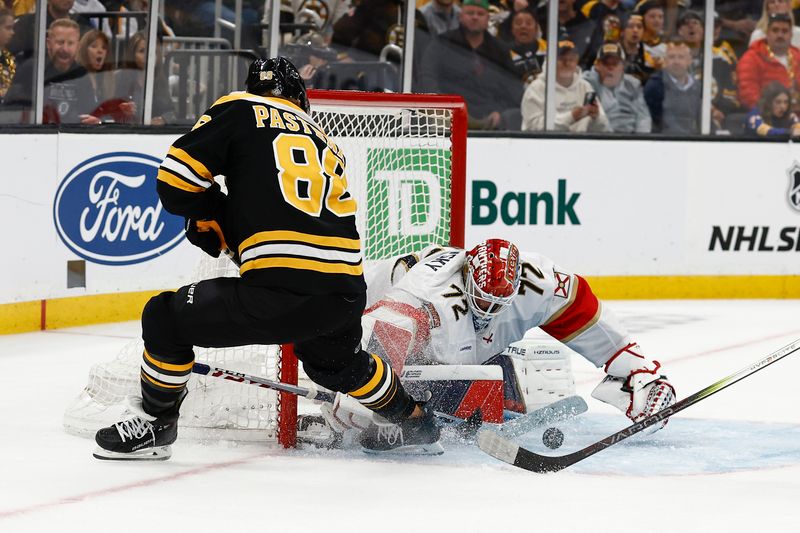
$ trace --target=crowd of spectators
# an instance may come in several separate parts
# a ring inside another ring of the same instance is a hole
[[[559,0],[554,129],[575,132],[659,133],[683,135],[700,133],[702,124],[703,50],[705,27],[704,2],[693,0]],[[471,128],[515,129],[513,101],[521,90],[519,126],[524,131],[544,130],[547,2],[531,0],[465,0],[460,7],[449,0],[432,0],[419,11],[429,32],[435,34],[422,58],[424,76],[415,88],[425,91],[449,91],[461,93],[468,103]],[[781,135],[798,130],[785,125],[800,108],[800,27],[795,26],[792,0],[767,0],[728,2],[716,1],[711,63],[711,132],[719,134]],[[789,107],[786,116],[766,110],[763,98],[775,81],[788,91]],[[477,10],[488,23],[472,24]],[[768,131],[769,121],[783,121]],[[759,117],[757,127],[752,126],[755,117]]]
[[[100,24],[100,17],[94,21],[84,14],[107,10],[98,0],[48,0],[47,4],[43,93],[43,123],[96,125],[104,122],[141,123],[146,36],[143,31],[133,33],[122,43],[124,51],[118,61],[112,57],[111,36],[115,37],[108,23]],[[34,54],[35,12],[19,13],[22,2],[15,2],[11,8],[0,8],[0,54],[2,61],[0,84],[0,110],[7,112],[19,122],[27,122],[32,109],[35,60]],[[164,124],[171,113],[171,109],[158,109],[154,114],[153,124]],[[139,10],[143,4],[139,3],[130,7],[130,11]],[[126,17],[126,23],[132,26],[135,19]],[[145,28],[142,19],[137,26]],[[113,9],[122,9],[122,5],[116,5]],[[168,101],[168,92],[162,91]]]
[[[701,129],[705,19],[703,0],[558,0],[558,17],[555,84],[555,130],[577,132],[697,134]],[[421,0],[417,2],[413,72],[413,91],[461,94],[466,99],[471,129],[542,131],[545,123],[548,0]],[[149,0],[47,0],[45,80],[45,121],[66,123],[141,122],[144,90],[145,21],[141,16],[125,18],[124,39],[119,47],[120,22],[89,16],[97,10],[143,12]],[[712,133],[762,135],[791,134],[800,103],[800,27],[796,26],[792,0],[717,0],[711,62],[710,120]],[[405,9],[403,0],[353,0],[348,4],[290,2],[297,13],[315,5],[326,4],[319,27],[294,39],[302,53],[294,58],[309,86],[326,88],[321,70],[344,63],[394,63],[399,74],[401,57],[386,53],[403,49]],[[4,0],[0,12],[0,109],[30,106],[33,88],[34,1]],[[166,1],[159,35],[212,35],[214,0]],[[153,104],[154,124],[170,123],[174,118],[174,97],[170,97],[168,73],[161,60],[157,66]],[[256,49],[264,2],[244,0],[242,46]],[[222,5],[222,18],[233,18],[232,10]],[[788,98],[787,112],[778,112],[783,98]],[[786,93],[776,94],[778,84]]]
[[[687,135],[701,133],[705,18],[703,0],[558,0],[557,56],[555,98],[555,130],[574,131]],[[540,131],[544,129],[548,1],[542,0],[432,0],[418,3],[414,58],[414,92],[454,92],[466,98],[472,129]],[[791,112],[800,111],[800,47],[800,27],[795,26],[792,0],[717,0],[716,5],[711,63],[710,125],[712,133],[742,135],[766,130],[750,127],[752,116],[767,86],[775,80],[789,90]],[[384,36],[389,22],[399,20],[400,4],[394,0],[360,0],[354,16],[370,7],[372,13],[370,39],[353,37],[351,30],[344,39],[336,23],[326,41],[330,55],[322,64],[352,60],[367,41],[373,55],[389,42]],[[307,82],[313,86],[316,80],[310,75]],[[777,115],[765,114],[763,121]]]

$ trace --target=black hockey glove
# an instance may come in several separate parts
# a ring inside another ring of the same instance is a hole
[[[215,258],[219,257],[221,251],[227,247],[220,225],[215,220],[195,220],[187,218],[185,231],[187,239],[194,245],[198,247],[211,256]]]

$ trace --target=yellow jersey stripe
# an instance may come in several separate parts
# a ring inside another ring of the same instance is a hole
[[[309,270],[329,274],[363,275],[363,264],[351,265],[340,263],[329,263],[308,259],[280,257],[264,257],[266,258],[255,259],[244,263],[240,269],[240,275],[252,269],[281,268],[288,268],[302,270]]]
[[[179,365],[162,362],[154,359],[145,349],[143,355],[145,359],[158,368],[169,371],[180,372],[190,372],[193,367],[193,363],[183,364]]]
[[[160,381],[154,379],[145,373],[140,371],[140,375],[155,386],[164,388],[173,389],[180,389],[185,388],[186,384],[174,385],[167,384]]]
[[[360,251],[360,240],[337,237],[329,237],[292,231],[280,230],[259,232],[244,240],[239,247],[239,254],[242,255],[243,251],[252,246],[257,244],[274,241],[294,241],[322,246],[332,247],[356,251]]]
[[[157,179],[168,184],[173,187],[190,192],[202,192],[206,191],[206,188],[188,183],[169,172],[159,168]]]
[[[194,158],[182,149],[171,146],[168,151],[168,155],[171,155],[189,167],[190,167],[201,177],[212,183],[213,181],[213,177],[211,173],[204,164]]]
[[[273,104],[277,107],[287,106],[305,116],[307,115],[301,108],[289,100],[288,99],[263,96],[253,94],[242,91],[237,91],[221,97],[215,101],[212,107],[236,100],[246,100],[256,102],[261,102],[268,105]]]
[[[383,377],[385,371],[386,365],[380,358],[373,354],[370,354],[376,362],[376,371],[372,378],[363,386],[353,391],[347,393],[352,396],[362,396],[373,391],[378,385]]]

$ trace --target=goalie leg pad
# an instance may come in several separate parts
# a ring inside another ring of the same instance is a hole
[[[550,340],[523,339],[510,345],[505,352],[490,360],[487,364],[500,364],[504,370],[504,379],[506,383],[506,410],[525,413],[541,408],[563,398],[575,395],[575,381],[571,366],[571,350],[559,342]]]

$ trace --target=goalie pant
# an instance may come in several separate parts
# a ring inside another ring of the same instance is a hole
[[[365,302],[365,293],[346,294],[306,295],[279,289],[251,285],[241,278],[219,278],[198,282],[181,288],[175,292],[165,292],[151,299],[144,309],[142,320],[145,349],[141,369],[141,384],[144,410],[150,415],[161,416],[175,411],[190,375],[194,359],[193,346],[222,347],[256,344],[280,344],[294,342],[296,355],[303,362],[305,371],[313,381],[331,390],[349,393],[367,407],[388,419],[399,421],[410,415],[415,405],[390,367],[380,359],[360,349],[361,326],[360,318]]]

